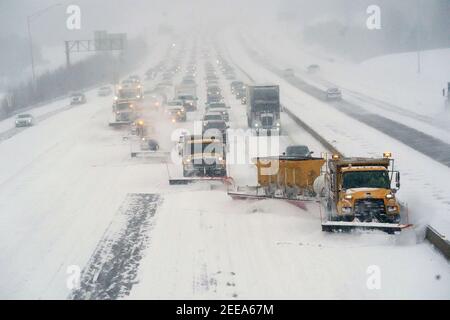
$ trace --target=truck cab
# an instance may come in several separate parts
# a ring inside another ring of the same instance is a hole
[[[135,105],[130,101],[117,101],[113,106],[113,110],[115,117],[115,122],[131,123],[136,119],[135,112]]]
[[[177,99],[179,99],[183,101],[183,106],[185,107],[186,111],[193,111],[197,110],[197,97],[191,94],[179,94],[177,97]]]
[[[143,93],[142,86],[139,81],[138,83],[132,80],[129,79],[122,81],[121,85],[117,88],[117,91],[116,100],[132,100],[136,101],[143,100]]]
[[[329,160],[330,196],[328,204],[333,213],[333,220],[338,221],[353,221],[356,219],[360,222],[400,223],[400,206],[395,196],[396,191],[400,188],[399,177],[399,172],[393,171],[393,159],[390,159],[388,153],[382,158],[341,158],[335,155]],[[391,186],[394,176],[395,177],[396,187]]]
[[[185,136],[182,155],[183,171],[183,177],[197,176],[210,177],[222,177],[226,176],[225,147],[221,139],[218,139],[214,137],[206,137],[194,135],[189,136]]]
[[[263,130],[280,132],[281,128],[280,115],[280,110],[279,85],[251,85],[247,87],[247,114],[248,126],[256,131]]]

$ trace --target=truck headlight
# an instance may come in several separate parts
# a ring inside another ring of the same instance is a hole
[[[347,200],[351,200],[352,199],[352,195],[346,195],[343,197]]]
[[[393,199],[394,197],[394,195],[392,194],[387,194],[386,197],[388,199]]]
[[[184,164],[187,165],[191,163],[191,159],[189,158],[187,158],[183,160]]]
[[[398,207],[396,206],[387,206],[387,209],[388,213],[397,213],[398,211]]]

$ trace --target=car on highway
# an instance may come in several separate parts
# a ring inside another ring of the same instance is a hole
[[[342,99],[342,93],[340,89],[336,87],[331,87],[333,88],[328,88],[326,91],[326,99],[329,100],[338,100]]]
[[[236,75],[232,72],[227,72],[229,73],[225,73],[225,79],[228,80],[232,80],[236,79]]]
[[[287,147],[285,152],[284,155],[290,157],[299,157],[310,158],[313,152],[309,150],[308,146],[304,145],[292,145]]]
[[[222,113],[214,111],[210,111],[212,112],[207,112],[203,117],[203,121],[218,120],[224,120]]]
[[[223,102],[223,96],[219,93],[217,94],[209,94],[208,93],[206,101],[208,103],[206,104],[218,102]]]
[[[183,85],[187,85],[196,86],[196,84],[195,80],[190,79],[186,79],[186,78],[182,80],[181,84]]]
[[[183,106],[185,107],[186,111],[193,111],[197,110],[197,102],[198,98],[195,96],[191,94],[179,94],[177,98],[183,102]]]
[[[98,96],[108,96],[112,94],[112,90],[110,86],[104,86],[100,88],[99,88],[98,92]]]
[[[241,81],[239,81],[235,80],[237,81],[232,81],[230,84],[230,89],[233,95],[234,94],[235,94],[237,90],[238,90],[244,87],[244,83]]]
[[[187,120],[187,116],[185,108],[183,105],[183,101],[181,100],[172,100],[167,103],[166,112],[170,117],[170,118],[173,123],[178,122],[184,122]]]
[[[291,78],[295,76],[295,73],[293,69],[292,68],[288,68],[284,70],[283,71],[283,77],[287,78]]]
[[[229,121],[229,114],[228,112],[229,106],[222,102],[212,102],[207,104],[206,104],[205,108],[206,112],[217,112],[221,113],[224,120],[225,121]]]
[[[229,127],[224,120],[209,120],[211,121],[207,121],[203,122],[203,131],[202,133],[205,137],[212,138],[212,137],[221,138],[224,144],[226,144],[227,140],[227,130]]]
[[[159,149],[159,145],[157,141],[155,139],[147,137],[142,137],[140,142],[140,146],[141,150],[146,151],[158,151]]]
[[[307,67],[307,72],[310,73],[314,73],[320,70],[320,66],[316,64],[312,64]]]
[[[70,104],[73,105],[77,105],[86,103],[87,100],[86,99],[85,95],[82,93],[73,93],[71,96],[70,100]]]
[[[34,119],[32,115],[30,114],[18,114],[15,120],[15,126],[18,127],[25,127],[32,126],[34,123]]]
[[[195,76],[192,74],[186,74],[183,78],[183,80],[192,81],[196,82],[195,81]]]
[[[206,81],[206,85],[209,86],[217,85],[217,86],[219,85],[219,81],[215,79],[211,79]]]
[[[175,106],[169,106],[171,107],[167,107],[166,111],[169,115],[170,119],[172,123],[179,122],[184,122],[187,120],[187,116],[185,111],[183,107]]]
[[[237,99],[241,99],[246,96],[246,91],[245,86],[244,88],[240,88],[235,91],[236,100]]]

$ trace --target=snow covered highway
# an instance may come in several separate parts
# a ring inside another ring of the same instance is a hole
[[[433,115],[417,106],[438,100],[427,87],[422,96],[412,92],[409,100],[386,89],[393,81],[386,84],[363,77],[365,71],[401,58],[389,56],[352,64],[338,56],[296,40],[289,28],[272,29],[271,22],[260,21],[251,29],[245,23],[212,27],[174,28],[161,22],[136,41],[150,44],[146,55],[125,68],[125,60],[136,57],[124,49],[98,50],[124,67],[111,70],[112,83],[99,81],[97,86],[72,91],[63,97],[11,111],[0,123],[0,299],[116,300],[177,299],[187,300],[316,299],[348,300],[359,299],[450,299],[450,267],[444,250],[431,244],[426,233],[431,226],[446,247],[450,236],[450,132],[444,112],[433,104]],[[103,32],[94,33],[97,46],[108,39]],[[88,77],[100,71],[89,67]],[[20,117],[33,120],[21,126]],[[157,19],[169,19],[166,13]],[[111,34],[114,41],[119,34]]]

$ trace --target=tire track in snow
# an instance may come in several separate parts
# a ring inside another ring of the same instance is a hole
[[[127,296],[137,281],[137,273],[144,250],[150,242],[149,231],[154,227],[154,218],[158,207],[163,199],[157,194],[128,194],[124,202],[118,211],[117,218],[110,224],[87,265],[82,272],[79,288],[72,292],[68,299],[81,300],[109,300],[121,298]]]

